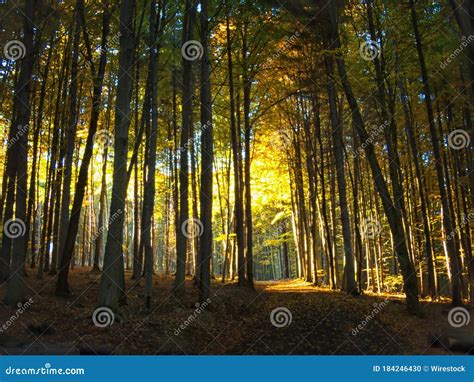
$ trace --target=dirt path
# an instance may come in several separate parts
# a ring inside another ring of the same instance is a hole
[[[391,327],[384,322],[383,310],[389,306],[382,301],[373,303],[363,299],[355,299],[340,293],[332,293],[328,291],[318,291],[308,287],[299,290],[291,283],[266,286],[264,294],[265,298],[261,306],[261,312],[253,322],[257,323],[249,330],[255,333],[231,351],[238,354],[365,354],[369,353],[386,354],[401,354],[414,351],[413,347]]]

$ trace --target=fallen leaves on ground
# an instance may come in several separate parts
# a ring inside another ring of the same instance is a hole
[[[408,314],[400,296],[362,295],[354,298],[342,292],[314,286],[301,280],[257,282],[255,291],[228,283],[223,284],[214,280],[209,304],[197,306],[198,293],[192,279],[187,278],[185,295],[176,296],[171,293],[173,277],[160,274],[154,276],[153,301],[151,312],[144,308],[144,280],[132,281],[130,273],[126,272],[127,302],[120,310],[121,321],[102,328],[93,325],[92,314],[97,307],[96,301],[101,274],[92,274],[88,268],[75,268],[70,277],[72,295],[66,299],[54,295],[55,277],[47,275],[40,281],[32,274],[26,278],[28,294],[34,302],[12,321],[11,317],[16,315],[17,309],[0,307],[0,324],[10,320],[10,326],[0,334],[0,350],[4,353],[41,353],[43,348],[54,347],[58,353],[78,354],[330,354],[448,354],[449,350],[432,348],[429,339],[431,333],[448,326],[447,318],[448,304],[422,301],[425,318],[414,317]]]

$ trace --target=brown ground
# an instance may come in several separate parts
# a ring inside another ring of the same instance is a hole
[[[100,275],[91,274],[89,269],[81,268],[70,273],[73,296],[67,299],[54,296],[55,277],[49,275],[39,281],[32,275],[26,279],[33,303],[0,335],[0,353],[69,353],[156,354],[450,354],[449,350],[430,347],[429,334],[448,327],[447,314],[450,308],[448,304],[423,301],[426,318],[419,318],[408,315],[399,295],[384,296],[366,295],[355,298],[343,293],[315,287],[299,280],[257,283],[255,292],[228,284],[214,283],[210,303],[178,334],[176,330],[196,311],[197,292],[191,279],[187,281],[185,295],[179,299],[171,294],[172,277],[161,275],[155,276],[152,313],[147,313],[143,308],[143,280],[135,285],[127,272],[127,303],[120,312],[124,320],[104,328],[96,327],[92,322],[92,313],[95,309]],[[272,309],[285,306],[292,313],[291,325],[279,328],[273,326],[270,320]],[[0,324],[5,323],[17,310],[0,306]],[[355,336],[353,330],[372,312],[373,318]],[[474,319],[464,330],[474,333]],[[5,293],[2,285],[0,293]]]

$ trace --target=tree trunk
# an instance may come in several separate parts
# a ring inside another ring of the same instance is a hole
[[[6,292],[4,300],[5,305],[15,306],[19,303],[23,303],[25,296],[23,274],[26,252],[26,238],[25,234],[27,221],[26,222],[27,184],[28,138],[28,128],[21,134],[15,133],[16,129],[22,129],[22,126],[28,126],[30,118],[30,96],[31,78],[36,57],[40,37],[38,32],[35,43],[34,15],[37,4],[36,0],[26,0],[23,12],[24,16],[23,25],[23,43],[26,49],[25,57],[19,62],[20,72],[15,88],[14,99],[14,109],[17,113],[10,127],[10,138],[18,134],[18,139],[8,148],[6,170],[8,174],[8,186],[13,192],[15,200],[15,209],[12,221],[6,214],[4,218],[4,237],[7,230],[12,236],[10,242],[5,243],[12,246],[6,249],[11,255],[11,274],[7,282]]]
[[[151,233],[153,222],[152,217],[154,209],[155,197],[155,176],[158,124],[157,87],[157,78],[156,78],[159,56],[159,47],[156,43],[159,29],[161,26],[158,21],[161,16],[160,11],[164,12],[162,8],[162,1],[160,4],[158,16],[156,10],[156,1],[152,0],[150,4],[150,21],[149,39],[150,48],[149,61],[149,71],[150,91],[151,100],[150,104],[151,108],[151,129],[147,129],[148,134],[147,141],[149,141],[148,148],[145,159],[145,165],[147,174],[144,189],[144,195],[141,242],[143,242],[145,259],[144,263],[145,281],[145,309],[150,310],[151,306],[153,275],[153,250]]]
[[[242,194],[241,164],[240,137],[239,127],[235,118],[236,113],[235,106],[234,78],[233,71],[232,48],[230,30],[230,24],[229,15],[226,18],[226,29],[227,51],[230,103],[230,115],[231,139],[233,156],[234,178],[235,208],[235,231],[237,239],[237,260],[238,286],[246,286],[245,255],[244,218]]]
[[[342,123],[337,108],[337,94],[334,79],[334,66],[332,56],[326,55],[325,59],[325,64],[327,76],[327,85],[330,111],[330,115],[334,155],[336,164],[336,172],[338,188],[339,204],[341,217],[345,260],[343,283],[343,290],[348,293],[355,295],[359,295],[357,284],[355,279],[354,258],[352,243],[350,218],[348,208],[346,186],[346,181],[344,167],[344,155]]]
[[[135,40],[133,32],[133,17],[135,5],[135,0],[122,0],[120,7],[120,33],[119,66],[115,118],[114,153],[114,159],[112,193],[109,220],[109,227],[104,257],[104,263],[98,298],[98,306],[107,306],[116,312],[120,303],[124,301],[125,283],[124,279],[123,244],[123,233],[127,178],[127,168],[128,136],[130,121],[130,111],[131,91],[134,79],[128,74],[132,72],[133,52],[135,45]]]
[[[177,228],[177,256],[176,273],[173,287],[173,291],[179,293],[185,291],[185,279],[187,254],[189,230],[195,228],[195,222],[189,220],[189,204],[188,199],[189,189],[189,183],[188,148],[193,119],[193,79],[192,70],[193,66],[189,56],[182,51],[182,66],[183,70],[182,91],[182,123],[180,149],[179,182],[180,191],[179,210],[179,224]],[[182,46],[192,40],[196,13],[196,0],[186,0],[185,6],[184,21],[182,40]]]
[[[210,291],[210,264],[212,257],[212,208],[213,186],[213,160],[214,162],[213,149],[212,104],[211,97],[209,43],[209,35],[208,4],[207,0],[201,0],[201,43],[203,47],[203,54],[201,64],[201,169],[200,206],[200,218],[203,228],[199,248],[199,268],[200,272],[199,279],[199,299],[202,304],[209,297]]]

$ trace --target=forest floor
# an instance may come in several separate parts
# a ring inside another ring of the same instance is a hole
[[[186,294],[179,298],[170,293],[173,277],[164,275],[155,275],[152,311],[147,313],[143,307],[143,280],[134,283],[127,271],[127,303],[121,310],[122,320],[104,328],[97,327],[92,322],[92,313],[96,307],[100,274],[92,274],[87,268],[76,268],[70,275],[72,295],[67,299],[54,296],[55,277],[47,275],[40,281],[33,274],[26,278],[31,304],[20,311],[0,305],[0,352],[4,354],[95,354],[323,354],[450,354],[449,349],[432,347],[431,335],[449,327],[447,316],[450,308],[449,303],[422,301],[425,318],[409,316],[400,295],[364,295],[353,297],[341,292],[317,287],[299,280],[267,282],[257,282],[255,291],[214,281],[209,304],[196,309],[197,291],[190,278],[186,283]],[[464,328],[474,334],[474,323],[472,319],[470,325]],[[271,316],[275,308],[278,312],[272,325]],[[5,293],[2,285],[0,293]]]

